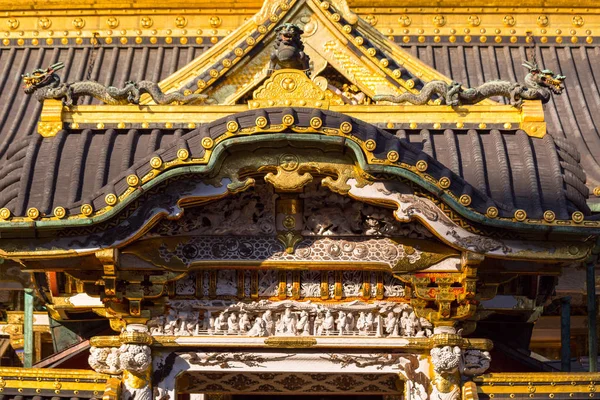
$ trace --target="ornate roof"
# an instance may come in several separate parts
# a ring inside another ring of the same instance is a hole
[[[229,192],[244,190],[251,184],[230,167],[228,176],[221,175],[227,154],[240,146],[303,147],[327,146],[352,157],[371,182],[399,179],[456,213],[475,229],[506,229],[524,232],[566,232],[584,237],[599,232],[600,224],[586,203],[589,194],[584,167],[594,169],[594,139],[582,133],[578,145],[588,145],[582,160],[570,139],[572,131],[585,131],[575,114],[590,112],[583,120],[594,126],[590,101],[585,108],[567,107],[573,100],[598,95],[591,89],[582,89],[575,83],[587,70],[559,57],[573,49],[542,48],[537,59],[547,67],[576,76],[567,82],[566,96],[552,100],[546,108],[555,110],[546,122],[540,102],[527,102],[521,110],[486,99],[480,104],[454,109],[435,100],[424,106],[345,105],[334,84],[351,83],[366,99],[378,94],[418,93],[428,81],[457,79],[470,88],[496,77],[522,82],[523,72],[517,67],[526,50],[503,45],[484,46],[423,38],[418,45],[401,48],[351,12],[342,1],[301,0],[288,2],[267,2],[258,14],[204,53],[204,46],[173,45],[172,39],[140,38],[132,43],[126,38],[117,47],[109,43],[93,49],[69,38],[49,51],[44,45],[4,48],[0,54],[20,73],[61,60],[67,65],[66,76],[78,81],[85,77],[91,51],[91,77],[107,85],[121,86],[131,78],[159,80],[163,92],[205,93],[219,104],[205,106],[153,105],[149,97],[141,97],[141,105],[107,106],[88,100],[71,108],[46,100],[43,109],[21,93],[16,83],[5,78],[0,85],[14,100],[0,109],[0,209],[0,229],[8,235],[33,236],[38,232],[102,224],[140,205],[136,201],[151,201],[144,193],[179,176],[198,174],[204,179],[216,176],[230,180]],[[267,66],[276,25],[286,22],[302,23],[306,32],[303,40],[315,66],[312,80],[301,74],[285,76],[295,97],[287,99],[276,82],[277,72],[267,80]],[[175,215],[183,196],[172,195],[164,207]],[[124,235],[132,235],[158,214],[153,211]],[[459,246],[459,237],[445,238]],[[119,244],[115,237],[112,243],[97,243],[103,246]],[[294,91],[303,84],[309,91]],[[338,184],[348,184],[338,175]]]

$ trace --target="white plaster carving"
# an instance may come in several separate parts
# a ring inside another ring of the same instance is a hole
[[[331,304],[293,301],[271,301],[265,300],[249,303],[237,303],[208,300],[183,300],[170,303],[170,308],[166,318],[162,316],[154,317],[147,325],[154,336],[166,335],[187,336],[212,336],[216,335],[261,337],[270,336],[370,336],[395,337],[429,337],[432,333],[431,325],[425,320],[419,319],[409,304],[380,301],[372,303],[358,301]]]
[[[313,297],[318,298],[321,294],[320,290],[321,282],[321,271],[315,270],[310,270],[306,271],[302,271],[300,281],[300,293],[301,297]]]
[[[137,373],[143,373],[150,365],[152,359],[150,347],[145,345],[133,344],[123,344],[119,347],[98,347],[92,346],[90,349],[90,355],[88,359],[89,366],[97,372],[114,375],[120,374],[125,370]],[[140,329],[147,333],[147,328],[143,325],[133,325],[126,330],[132,331]]]
[[[433,238],[432,234],[422,225],[416,222],[406,223],[401,223],[395,220],[392,210],[356,201],[352,198],[327,191],[315,183],[306,187],[305,192],[300,196],[304,198],[304,224],[303,235],[331,236],[335,235],[398,236],[423,239],[424,238]]]
[[[218,284],[217,287],[217,295],[228,296],[237,296],[237,274],[235,270],[220,269],[217,273]]]
[[[270,297],[278,295],[279,279],[278,272],[274,270],[261,270],[258,272],[259,280],[259,285],[258,292],[259,296],[264,297]]]
[[[491,357],[489,352],[475,349],[466,350],[463,354],[463,360],[462,373],[467,376],[481,375],[486,372],[490,365],[491,361]]]

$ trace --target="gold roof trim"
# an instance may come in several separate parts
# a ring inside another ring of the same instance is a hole
[[[328,106],[329,110],[342,113],[369,123],[385,123],[389,129],[408,123],[411,129],[430,127],[434,129],[485,129],[498,125],[502,129],[523,129],[529,136],[541,138],[546,134],[546,123],[544,119],[542,103],[538,101],[525,101],[520,110],[508,105],[477,105],[461,106],[459,114],[451,106],[439,105],[420,106],[412,105],[394,105],[380,106],[358,105]],[[54,100],[45,100],[42,112],[42,118],[38,124],[38,133],[46,137],[54,136],[60,130],[66,128],[79,129],[85,126],[95,128],[102,125],[105,129],[114,128],[122,129],[133,128],[156,128],[179,127],[191,129],[199,123],[208,123],[227,116],[248,110],[248,105],[218,106],[199,106],[151,105],[142,108],[134,105],[82,105],[70,107],[59,106],[61,102]],[[257,107],[250,103],[251,108],[269,106],[268,99],[265,105],[261,101]],[[282,107],[286,105],[284,100],[283,104],[276,104]],[[325,101],[322,108],[327,108]]]

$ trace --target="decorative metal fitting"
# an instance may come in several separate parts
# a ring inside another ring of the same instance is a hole
[[[464,206],[468,206],[470,205],[472,200],[470,196],[466,194],[464,194],[460,196],[459,200],[460,204]]]
[[[527,214],[525,210],[519,209],[515,211],[514,216],[515,219],[520,222],[524,221],[527,217]]]
[[[182,161],[184,161],[188,159],[189,157],[189,151],[186,149],[179,149],[177,152],[177,158]]]
[[[393,150],[387,153],[387,159],[392,162],[395,162],[399,160],[399,156],[398,152],[397,152]]]
[[[139,183],[139,178],[137,175],[133,174],[131,175],[129,175],[126,179],[128,185],[132,187],[137,186]]]
[[[53,211],[55,217],[59,218],[60,219],[64,218],[66,215],[66,211],[64,207],[58,206]]]
[[[150,166],[155,169],[157,169],[161,167],[163,163],[162,159],[158,156],[154,156],[156,157],[152,157],[150,161]]]
[[[82,214],[85,216],[89,216],[92,215],[93,211],[93,206],[90,204],[83,204],[80,209]]]
[[[499,214],[499,210],[495,207],[493,205],[486,210],[486,216],[490,218],[497,218]]]
[[[105,200],[106,204],[110,206],[114,206],[117,202],[118,201],[118,197],[114,194],[112,193],[110,193],[105,196]]]

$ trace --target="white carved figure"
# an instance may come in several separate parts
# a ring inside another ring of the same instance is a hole
[[[172,309],[170,309],[166,318],[166,321],[164,326],[164,330],[163,330],[166,335],[174,335],[177,329],[178,320],[178,316],[176,310]]]
[[[364,311],[360,311],[362,312],[359,312],[359,316],[356,322],[356,328],[357,328],[360,335],[364,336],[368,335],[367,324],[366,316]]]
[[[301,314],[300,312],[300,317],[296,326],[297,330],[297,332],[301,332],[302,336],[309,336],[310,334],[310,324],[309,315],[307,311],[306,310],[302,310]]]
[[[231,312],[227,320],[227,333],[230,334],[235,334],[239,333],[239,327],[240,327],[238,319],[237,314]]]
[[[322,334],[327,335],[331,334],[334,331],[335,327],[335,319],[332,314],[330,310],[327,310],[325,316],[322,326]]]
[[[297,321],[296,317],[292,312],[291,308],[288,307],[282,315],[280,315],[276,332],[276,335],[291,335],[295,336],[297,333]]]
[[[352,312],[348,312],[346,318],[346,333],[348,334],[352,334],[355,330],[355,325],[356,323],[354,314]]]
[[[250,319],[247,312],[242,312],[240,316],[239,325],[239,330],[241,334],[247,333],[251,328],[252,324],[251,325]],[[259,319],[261,318],[256,318]]]
[[[475,349],[471,349],[465,351],[463,355],[463,362],[462,373],[467,376],[480,375],[486,372],[490,365],[491,361],[491,357],[489,352]]]
[[[346,314],[343,310],[338,313],[338,319],[336,320],[337,326],[338,335],[341,336],[347,331],[347,319]]]
[[[247,333],[248,336],[255,337],[260,337],[269,336],[266,328],[266,324],[262,317],[258,317],[254,319],[254,324],[252,327]]]
[[[398,318],[394,312],[390,311],[387,316],[385,320],[385,332],[391,337],[397,337],[399,336],[398,325]]]
[[[323,328],[324,318],[323,313],[320,309],[316,314],[314,322],[314,335],[318,336],[322,336],[323,332]]]
[[[271,310],[268,310],[263,313],[262,318],[265,322],[265,326],[268,336],[274,335],[275,331],[275,327],[273,319]]]
[[[215,321],[215,333],[222,333],[227,331],[227,321],[225,313],[224,312],[219,315]]]

